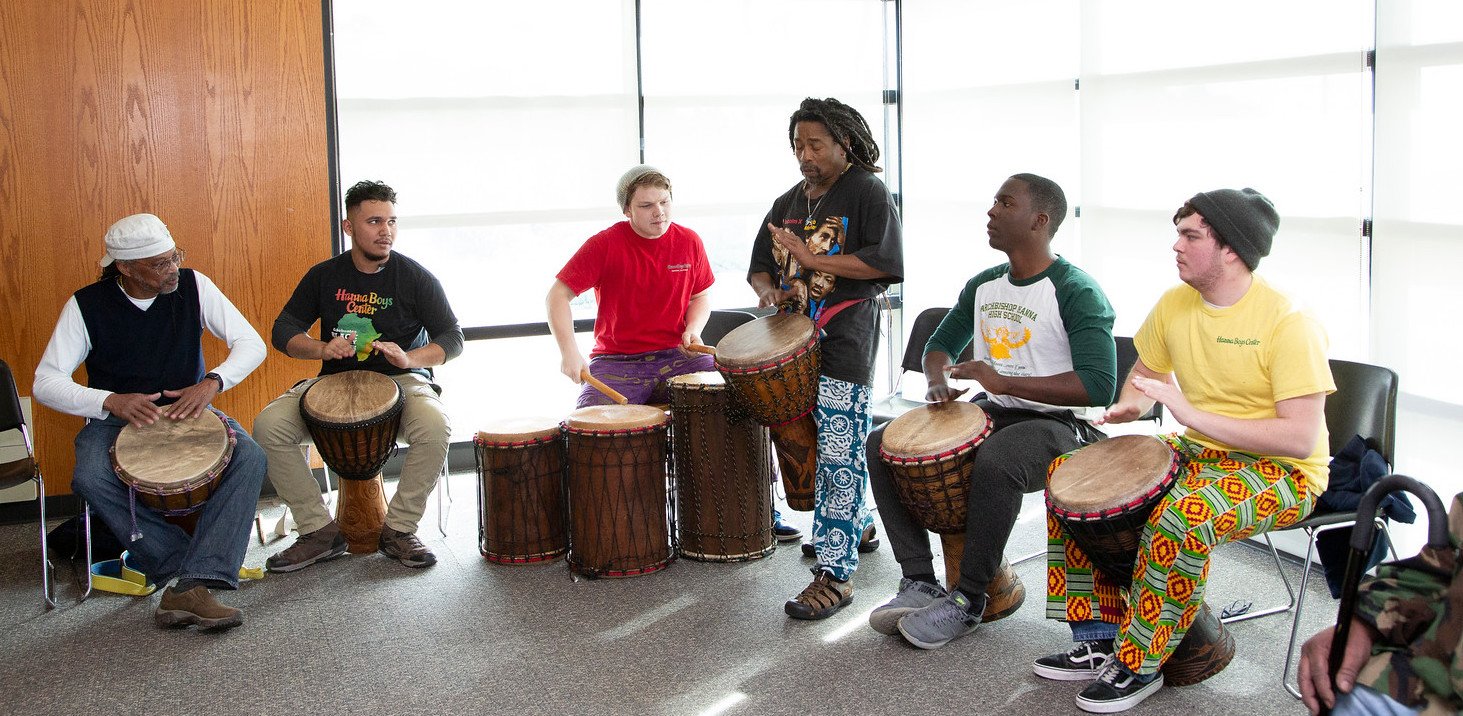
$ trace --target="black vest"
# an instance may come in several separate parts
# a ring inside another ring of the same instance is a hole
[[[185,388],[201,381],[205,371],[201,340],[203,330],[197,281],[192,269],[181,269],[178,289],[170,293],[159,294],[147,311],[141,310],[128,298],[115,279],[101,280],[74,293],[92,344],[85,361],[89,387],[120,393],[152,393]],[[165,397],[159,403],[173,402]]]

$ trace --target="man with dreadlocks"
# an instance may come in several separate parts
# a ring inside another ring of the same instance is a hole
[[[824,619],[852,601],[851,577],[858,565],[858,551],[872,548],[872,521],[863,499],[868,478],[864,447],[871,424],[869,405],[877,343],[877,305],[873,300],[892,283],[903,281],[901,223],[889,190],[876,178],[879,150],[862,115],[835,99],[808,98],[789,119],[788,137],[804,179],[775,200],[754,242],[748,277],[761,305],[809,315],[821,329],[821,371],[817,403],[813,415],[818,428],[817,470],[812,540],[817,561],[812,582],[784,606],[787,614],[798,619]]]

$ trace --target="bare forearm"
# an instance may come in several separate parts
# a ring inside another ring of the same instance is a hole
[[[293,358],[305,360],[322,360],[326,343],[316,339],[304,333],[300,333],[290,338],[286,346],[286,354]]]
[[[409,368],[428,368],[444,364],[447,358],[446,351],[441,345],[429,342],[421,347],[405,352],[409,359]]]
[[[995,385],[982,384],[988,392],[1054,405],[1075,406],[1084,406],[1089,404],[1091,400],[1085,387],[1075,371],[1055,375],[1038,377],[1030,376],[1006,376],[997,374],[991,380]]]
[[[573,297],[572,291],[561,282],[557,282],[550,290],[546,300],[547,314],[549,327],[562,355],[578,354],[578,347],[573,324],[572,311],[569,302]]]
[[[1188,415],[1174,415],[1179,422],[1212,438],[1242,451],[1257,454],[1302,459],[1310,456],[1315,446],[1317,431],[1315,425],[1307,425],[1302,419],[1288,418],[1240,419],[1196,410],[1192,410]]]
[[[710,297],[708,292],[704,292],[691,298],[687,308],[686,317],[686,332],[692,333],[699,336],[702,332],[708,320],[711,309]]]
[[[805,269],[830,274],[837,277],[859,280],[871,280],[889,278],[889,275],[870,266],[858,257],[850,255],[828,255],[812,254],[803,259],[798,259]]]

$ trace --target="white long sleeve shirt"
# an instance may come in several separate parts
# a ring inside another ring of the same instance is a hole
[[[56,327],[36,371],[32,396],[42,404],[59,411],[92,419],[105,419],[111,414],[103,408],[104,401],[113,392],[87,387],[76,382],[72,376],[93,348],[77,299],[73,295],[64,306]],[[224,390],[235,386],[263,362],[267,353],[266,345],[256,330],[210,279],[195,270],[203,328],[229,345],[230,352],[225,361],[211,371],[222,377]],[[142,310],[147,310],[156,298],[140,300],[127,295],[128,300]]]

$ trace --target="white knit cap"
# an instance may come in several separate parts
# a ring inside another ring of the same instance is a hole
[[[617,183],[616,194],[619,207],[623,210],[627,207],[631,198],[629,192],[631,184],[648,174],[654,173],[662,174],[657,168],[649,165],[637,165],[624,173]]]
[[[176,245],[165,224],[155,215],[148,213],[141,213],[126,217],[114,223],[105,234],[104,239],[107,254],[100,260],[100,265],[104,267],[111,264],[114,260],[134,260],[158,255],[174,249]]]

